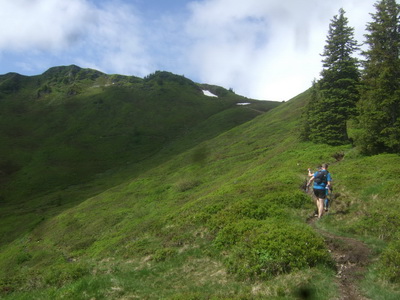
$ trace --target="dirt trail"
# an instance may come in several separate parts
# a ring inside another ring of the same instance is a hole
[[[371,249],[368,248],[366,244],[356,239],[335,235],[316,227],[315,223],[318,219],[313,215],[307,219],[307,223],[311,225],[315,230],[323,236],[326,244],[336,264],[336,268],[337,272],[336,277],[340,292],[340,296],[333,300],[370,300],[362,295],[359,289],[359,284],[365,275],[366,269],[371,261]],[[308,177],[300,188],[313,198],[312,189],[308,190],[307,187]],[[337,153],[334,157],[338,163],[340,161],[344,158],[344,153]],[[331,200],[338,198],[341,194],[333,194]]]
[[[324,237],[327,246],[331,253],[332,257],[336,263],[337,274],[336,275],[338,285],[341,293],[339,297],[334,300],[366,300],[368,299],[361,294],[358,288],[359,282],[363,279],[367,266],[370,262],[371,251],[365,244],[358,240],[341,236],[338,236],[322,230],[315,226],[316,217],[310,217],[307,222],[318,232]]]

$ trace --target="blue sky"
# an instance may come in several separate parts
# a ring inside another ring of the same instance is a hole
[[[365,26],[370,19],[369,13],[374,12],[373,0],[196,0],[10,0],[0,0],[0,74],[15,72],[26,75],[37,75],[54,66],[75,64],[85,68],[92,68],[111,74],[115,73],[143,77],[157,70],[164,70],[183,75],[197,82],[221,85],[247,97],[266,100],[287,100],[302,92],[310,86],[313,79],[318,77],[322,67],[320,54],[323,50],[330,20],[342,6],[347,13],[350,25],[355,28],[356,39],[362,43]]]

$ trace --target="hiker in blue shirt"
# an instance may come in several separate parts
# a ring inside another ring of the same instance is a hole
[[[331,176],[327,169],[328,169],[328,164],[323,164],[320,170],[314,173],[311,177],[307,185],[308,188],[312,182],[314,182],[313,187],[314,195],[316,196],[317,200],[318,218],[321,218],[323,214],[324,210],[324,202],[327,196],[327,189],[331,189]]]

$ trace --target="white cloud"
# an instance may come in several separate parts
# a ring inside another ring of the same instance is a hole
[[[145,37],[145,25],[137,15],[138,15],[133,6],[124,3],[120,1],[105,2],[103,7],[97,9],[95,15],[95,21],[88,26],[87,40],[83,44],[81,51],[86,54],[84,59],[88,64],[93,61],[93,56],[101,69],[107,72],[126,74],[133,74],[143,76],[149,74],[153,69],[152,59],[148,53],[148,47],[144,41]],[[91,49],[86,51],[84,49]]]
[[[48,0],[0,0],[0,27],[9,29],[0,31],[0,51],[4,52],[27,53],[27,57],[35,56],[49,62],[54,60],[41,56],[46,53],[51,56],[62,58],[70,63],[76,63],[86,67],[95,67],[101,70],[114,73],[146,75],[153,69],[151,60],[146,51],[143,34],[145,26],[137,16],[133,6],[120,1],[103,1],[99,7],[86,0],[70,0],[66,1]]]
[[[373,8],[374,0],[364,1],[362,5],[356,0],[334,0],[328,1],[310,0],[306,1],[290,0],[285,1],[277,0],[260,1],[256,0],[241,1],[219,0],[209,0],[200,2],[194,2],[191,6],[192,15],[187,24],[187,31],[193,42],[188,58],[192,68],[197,70],[200,80],[231,87],[238,93],[261,99],[286,100],[296,95],[309,87],[313,78],[318,77],[321,67],[319,54],[322,52],[330,20],[338,11],[340,7],[349,7],[354,10],[358,10],[358,19],[349,23],[361,26],[364,30],[366,17]]]
[[[187,11],[175,11],[176,6],[185,9],[184,5],[177,5],[166,12],[156,6],[158,1],[106,0],[70,0],[66,1],[52,0],[0,0],[0,55],[1,65],[9,64],[8,58],[14,59],[13,67],[19,67],[31,73],[34,69],[42,72],[49,67],[62,64],[73,64],[98,69],[105,72],[141,76],[157,70],[165,70],[184,75],[196,81],[221,85],[245,96],[260,99],[287,100],[308,88],[314,78],[319,76],[322,67],[320,54],[323,50],[330,20],[342,6],[346,10],[351,26],[356,27],[356,37],[360,42],[370,12],[374,11],[373,4],[376,0],[248,0],[244,1],[218,0],[188,1]],[[149,6],[146,13],[138,10],[139,3]],[[156,15],[150,16],[151,10]]]
[[[0,49],[11,51],[24,51],[34,49],[38,51],[57,51],[69,46],[81,38],[83,33],[82,29],[90,16],[90,10],[88,6],[84,1],[78,0],[61,1],[47,0],[16,0],[12,1],[0,0],[0,25],[2,29],[0,35]]]

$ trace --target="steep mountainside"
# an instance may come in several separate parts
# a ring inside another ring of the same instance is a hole
[[[218,97],[208,97],[203,94],[201,86],[183,77],[164,72],[157,72],[144,79],[115,75],[107,75],[94,70],[84,69],[74,66],[52,68],[40,76],[27,77],[16,74],[7,74],[0,77],[0,133],[2,141],[0,151],[0,168],[2,191],[2,201],[17,201],[29,195],[45,192],[55,188],[59,189],[86,181],[96,174],[128,164],[136,164],[144,161],[169,147],[172,155],[194,144],[190,140],[200,141],[215,136],[228,129],[256,116],[263,112],[250,109],[251,105],[247,107],[240,107],[235,104],[243,101],[255,103],[262,106],[261,110],[266,111],[278,105],[276,102],[264,102],[248,100],[222,88],[217,88]],[[174,149],[171,144],[176,140],[187,139],[187,143],[179,149]]]
[[[1,213],[0,245],[5,241],[10,241],[20,234],[33,227],[49,213],[56,213],[65,206],[69,206],[83,199],[73,186],[85,184],[86,196],[93,195],[124,180],[127,176],[132,177],[203,141],[251,119],[280,104],[272,101],[256,101],[239,96],[220,87],[208,86],[218,97],[204,96],[203,87],[188,79],[166,72],[155,72],[144,79],[118,75],[107,75],[94,70],[80,68],[74,65],[66,67],[55,67],[38,76],[29,77],[11,73],[0,76],[0,202],[5,205]],[[251,104],[244,107],[236,104],[244,101]],[[115,173],[119,174],[111,180],[108,176]],[[59,192],[60,196],[54,197],[48,195]],[[15,208],[24,207],[21,219],[21,211]],[[98,185],[92,183],[102,181]]]

